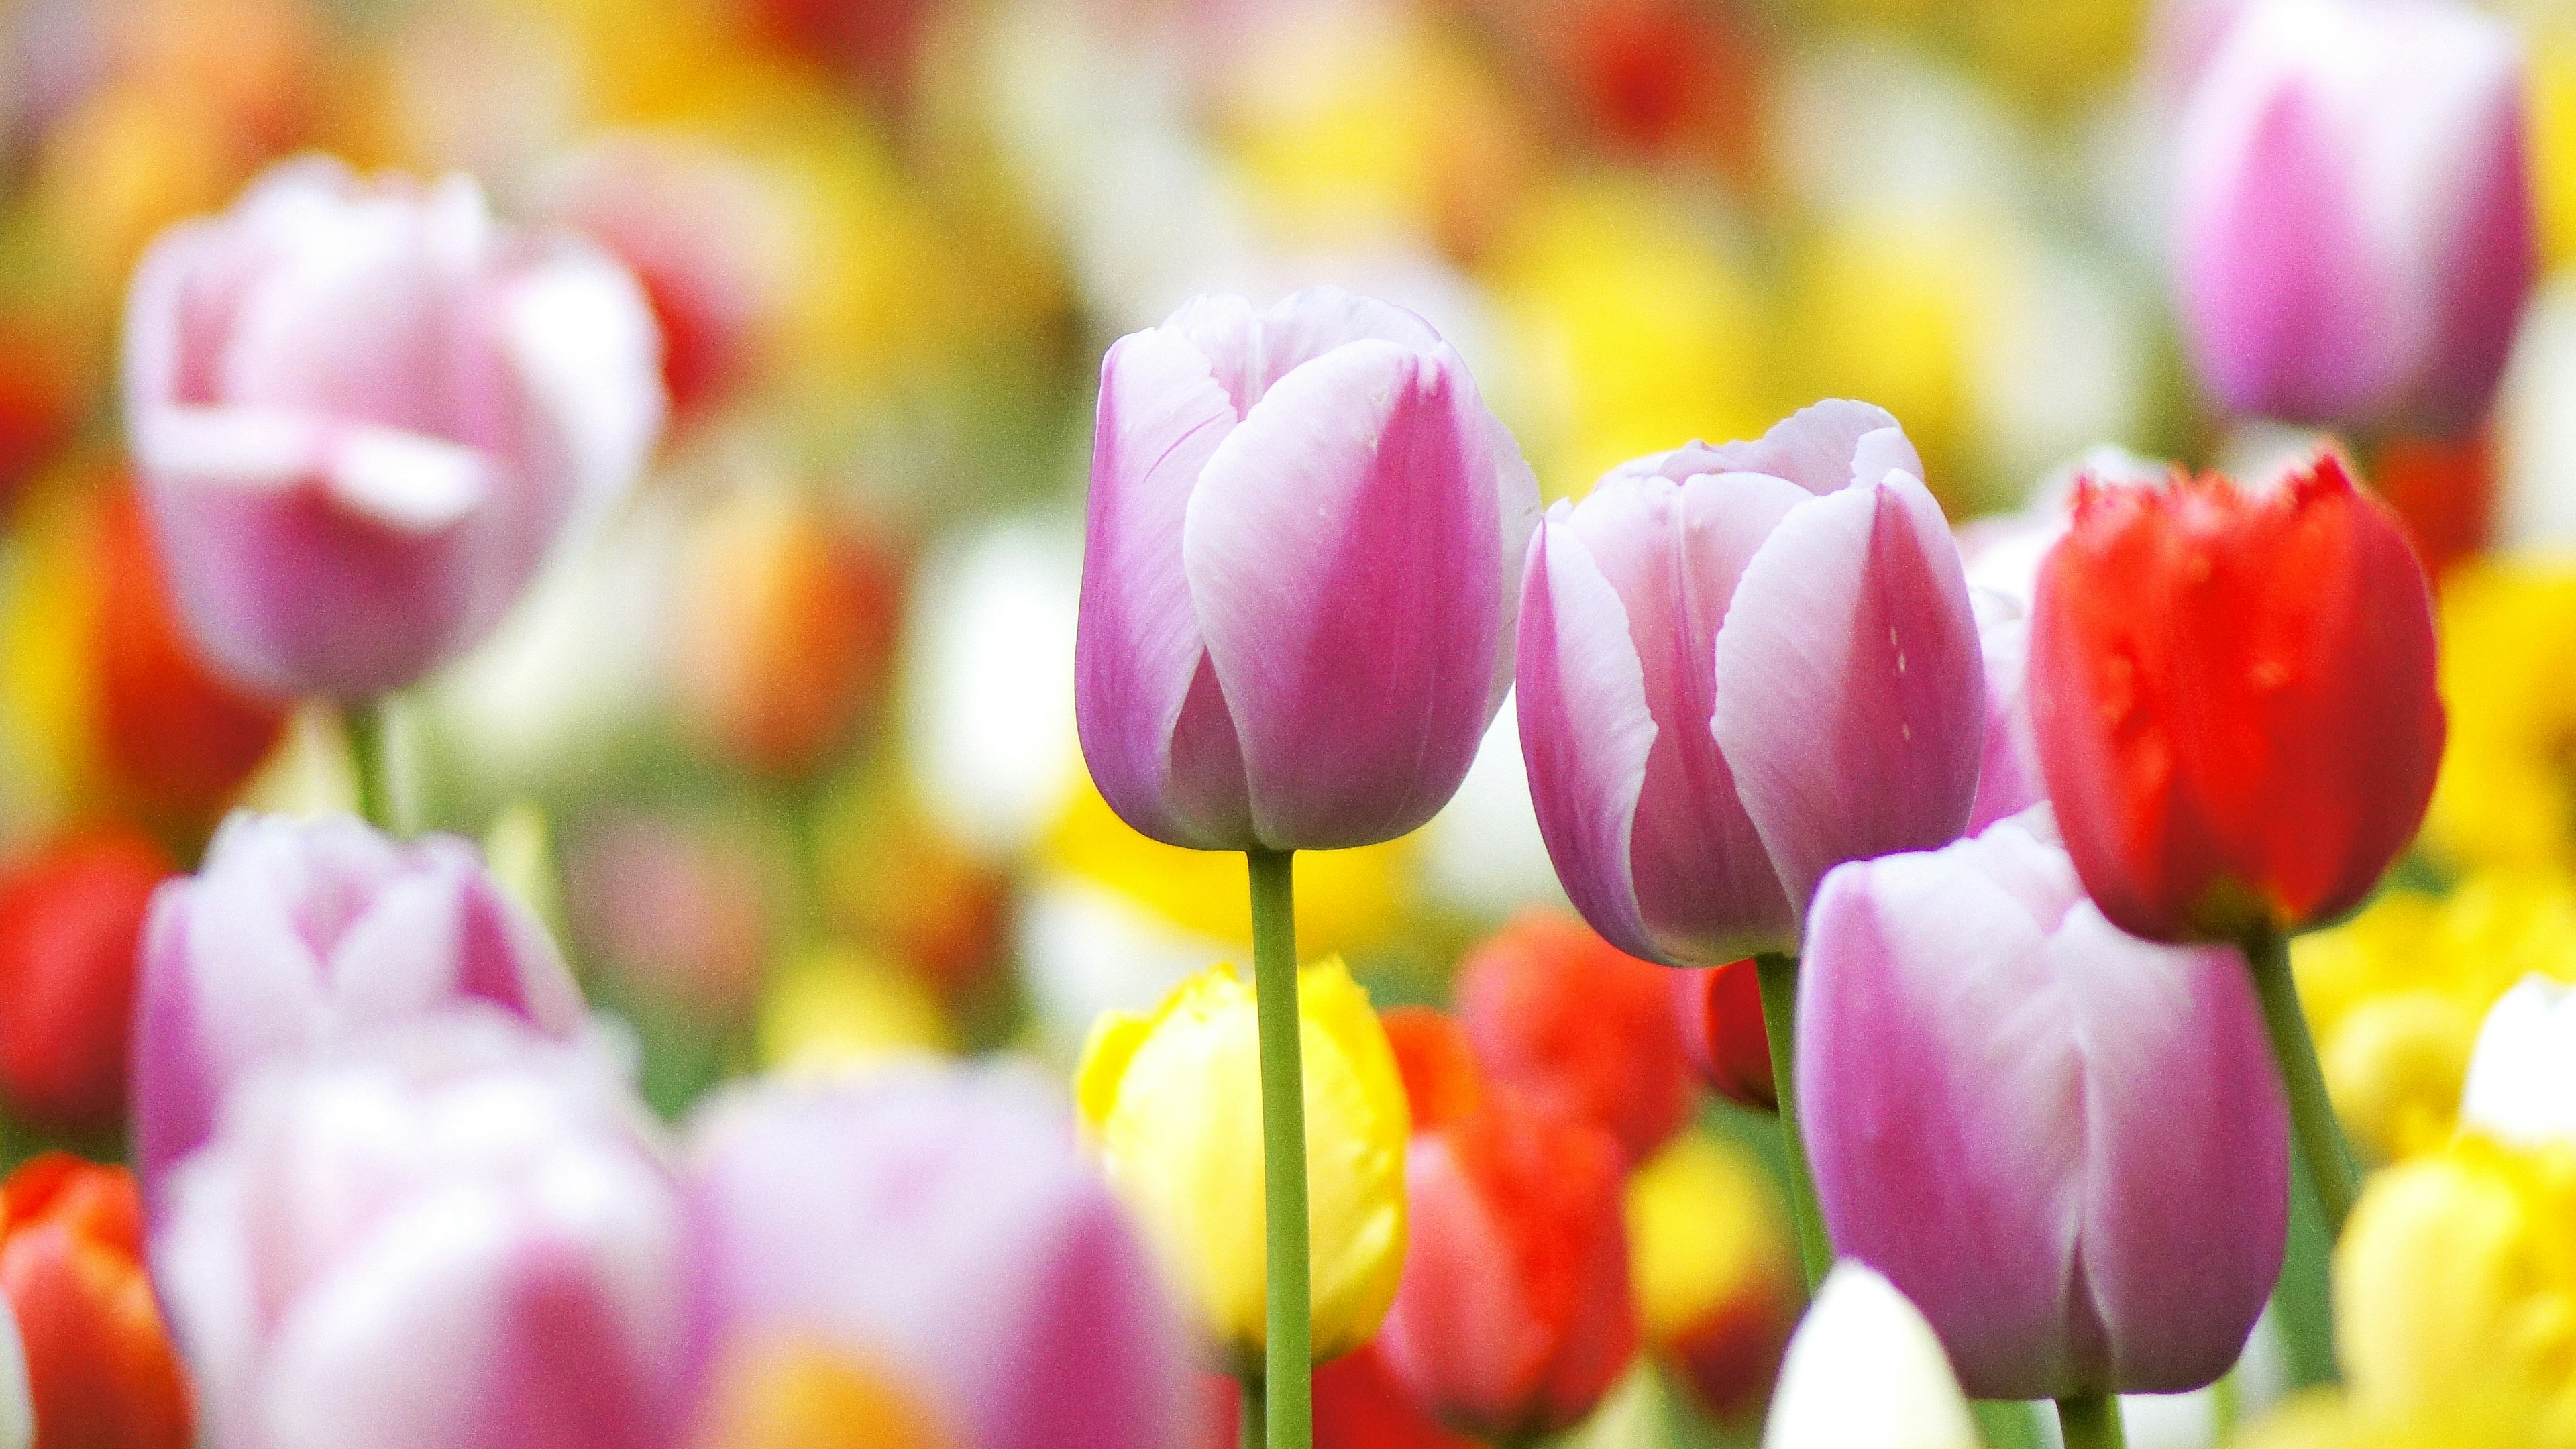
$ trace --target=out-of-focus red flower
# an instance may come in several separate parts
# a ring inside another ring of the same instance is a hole
[[[2415,833],[2432,792],[2446,730],[2435,679],[2435,633],[2427,580],[2395,514],[2359,489],[2330,450],[2268,489],[2250,489],[2214,475],[2140,486],[2079,482],[2070,531],[2041,567],[2032,622],[2030,677],[2038,750],[2065,844],[2091,896],[2111,922],[2133,934],[2166,941],[2233,939],[2263,924],[2289,930],[2356,906]]]
[[[1743,1105],[1776,1111],[1776,1098],[1767,1033],[1755,964],[1750,957],[1716,967],[1677,970],[1672,975],[1673,999],[1687,1056],[1703,1083]]]
[[[1522,916],[1470,952],[1460,971],[1456,991],[1458,1014],[1493,1079],[1526,1095],[1540,1110],[1597,1124],[1613,1134],[1631,1163],[1642,1161],[1684,1124],[1693,1102],[1690,1072],[1667,969],[1626,955],[1576,921],[1548,913]]]
[[[744,0],[753,20],[773,41],[823,63],[849,72],[891,106],[900,106],[909,97],[921,42],[935,6],[927,0],[763,0]]]
[[[147,819],[199,826],[221,810],[273,750],[289,716],[283,704],[250,693],[209,668],[177,617],[142,509],[130,486],[118,484],[104,507],[96,540],[99,600],[93,619],[95,728],[99,762],[112,794]]]
[[[2438,581],[2451,564],[2484,549],[2490,540],[2497,488],[2495,449],[2491,433],[2480,431],[2455,439],[2400,435],[2379,443],[2373,459],[2379,491],[2404,520],[2428,573]]]
[[[193,1414],[187,1378],[170,1342],[143,1261],[142,1214],[133,1179],[126,1170],[50,1152],[27,1162],[0,1184],[0,1283],[19,1322],[37,1431],[33,1449],[188,1449]]]
[[[102,825],[69,833],[0,873],[0,1089],[13,1116],[49,1131],[89,1131],[113,1127],[125,1114],[131,1025],[142,923],[154,888],[176,868],[152,840],[122,826]]]
[[[1316,1367],[1313,1379],[1313,1442],[1317,1449],[1476,1449],[1476,1444],[1441,1427],[1391,1374],[1374,1342]],[[1207,1376],[1203,1428],[1196,1441],[1205,1449],[1240,1449],[1241,1388],[1232,1378],[1211,1374]]]
[[[4,511],[35,472],[51,459],[70,439],[78,423],[79,398],[72,365],[60,341],[14,319],[0,318],[0,511]]]
[[[1413,1131],[1418,1133],[1449,1124],[1481,1108],[1490,1094],[1486,1076],[1463,1026],[1454,1017],[1428,1007],[1402,1006],[1385,1009],[1379,1015],[1395,1057],[1409,1104]]]

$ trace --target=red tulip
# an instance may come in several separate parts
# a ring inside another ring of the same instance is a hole
[[[1692,1088],[1681,1028],[1672,1011],[1669,971],[1621,952],[1578,922],[1552,915],[1529,915],[1516,920],[1470,953],[1457,980],[1458,1014],[1493,1079],[1526,1095],[1541,1110],[1598,1124],[1614,1134],[1631,1164],[1642,1161],[1681,1127],[1692,1108]]]
[[[2358,905],[2416,830],[2433,790],[2445,725],[2436,689],[2434,625],[2426,577],[2397,517],[2357,487],[2336,454],[2325,452],[2272,488],[2246,488],[2215,474],[2138,487],[2079,482],[2070,531],[2041,568],[2032,622],[2030,677],[2038,751],[2066,845],[2088,891],[2112,922],[2130,933],[2166,941],[2234,939],[2261,928],[2295,929]]]
[[[1400,1006],[1380,1011],[1381,1022],[1395,1056],[1411,1112],[1412,1131],[1418,1133],[1439,1128],[1471,1114],[1483,1106],[1492,1090],[1466,1031],[1454,1016],[1426,1007]]]
[[[1371,1344],[1315,1367],[1313,1383],[1313,1442],[1316,1449],[1476,1449],[1475,1444],[1442,1428],[1390,1374],[1376,1345]],[[1205,1432],[1195,1440],[1205,1449],[1240,1449],[1240,1384],[1230,1376],[1210,1374],[1206,1376]]]
[[[1757,974],[1751,957],[1720,966],[1672,972],[1673,995],[1686,1054],[1704,1084],[1737,1102],[1766,1110],[1777,1110],[1771,1060]]]
[[[86,1131],[110,1128],[125,1116],[130,1033],[142,923],[154,888],[176,869],[154,842],[124,827],[105,826],[70,833],[0,874],[0,1093],[14,1117],[48,1131]]]
[[[37,1430],[33,1449],[188,1449],[192,1432],[191,1390],[167,1335],[143,1261],[141,1210],[133,1179],[124,1168],[97,1165],[51,1152],[25,1163],[0,1186],[0,1285],[19,1321]]]

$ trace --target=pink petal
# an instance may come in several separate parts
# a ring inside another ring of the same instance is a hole
[[[1733,443],[1710,451],[1716,466],[1705,470],[1758,472],[1789,481],[1818,496],[1834,493],[1855,481],[1875,482],[1893,468],[1919,478],[1925,477],[1922,465],[1893,415],[1873,405],[1845,400],[1828,400],[1811,405],[1777,423],[1758,441]]]
[[[1972,593],[1979,620],[1981,652],[1986,684],[1986,726],[1977,789],[1965,833],[1974,836],[1995,822],[2016,815],[2047,798],[2028,700],[2028,665],[2029,623],[2020,606],[2002,595],[1978,589]]]
[[[1383,301],[1326,285],[1295,292],[1267,309],[1255,310],[1247,299],[1232,294],[1194,297],[1162,329],[1185,337],[1214,362],[1216,380],[1234,401],[1238,415],[1246,415],[1277,382],[1296,368],[1348,343],[1372,339],[1391,342],[1413,352],[1430,353],[1445,346],[1437,331],[1414,312]]]

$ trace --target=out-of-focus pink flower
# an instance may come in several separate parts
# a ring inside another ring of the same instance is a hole
[[[324,1444],[406,1449],[505,1444],[517,1449],[660,1449],[670,1443],[689,1391],[685,1215],[678,1189],[620,1075],[593,1053],[536,1036],[504,1013],[481,1009],[407,1023],[264,1072],[237,1092],[213,1141],[172,1175],[167,1214],[153,1241],[154,1274],[192,1372],[211,1449],[285,1449]]]
[[[1200,297],[1159,327],[1120,339],[1103,362],[1077,650],[1077,717],[1084,754],[1105,798],[1132,827],[1167,843],[1211,849],[1347,847],[1389,839],[1422,825],[1453,794],[1510,682],[1520,564],[1538,506],[1534,477],[1452,348],[1410,311],[1321,287],[1259,311],[1239,297]]]
[[[2233,411],[2309,422],[2454,431],[2472,424],[2491,403],[2538,256],[2527,169],[2525,76],[2520,48],[2507,22],[2456,0],[2258,0],[2237,19],[2197,82],[2180,120],[2177,261],[2187,335],[2205,384]]]
[[[198,874],[166,883],[155,896],[144,937],[134,1028],[133,1145],[138,1171],[157,1221],[163,1209],[166,1174],[209,1137],[229,1092],[260,1063],[302,1054],[339,1035],[477,1000],[508,1010],[549,1035],[571,1038],[587,1019],[580,995],[544,929],[491,879],[471,845],[447,836],[400,844],[350,817],[303,821],[238,813],[221,827]]]
[[[1145,1250],[1076,1140],[1070,1106],[1036,1079],[998,1069],[971,1073],[897,1072],[865,1080],[776,1082],[740,1090],[707,1108],[693,1131],[690,1192],[699,1341],[721,1379],[729,1359],[794,1335],[900,1373],[957,1436],[958,1449],[1044,1449],[1080,1443],[1170,1449],[1184,1441],[1190,1421],[1190,1347]]]
[[[1979,630],[1985,681],[1986,721],[1977,789],[1965,833],[1972,835],[2047,798],[2032,722],[2028,685],[2029,623],[2024,605],[2005,595],[1978,589],[1971,593]]]
[[[1978,638],[1958,554],[1911,445],[1891,415],[1862,403],[1831,401],[1802,410],[1755,443],[1692,445],[1616,468],[1581,505],[1557,504],[1533,539],[1523,601],[1518,673],[1521,734],[1540,826],[1569,895],[1596,930],[1628,953],[1678,964],[1713,964],[1794,945],[1815,882],[1842,861],[1938,845],[1958,835],[1975,793],[1985,710]]]
[[[273,169],[228,211],[166,232],[139,264],[127,309],[125,363],[127,431],[181,609],[212,658],[246,681],[277,691],[358,698],[406,684],[480,639],[503,616],[570,519],[626,486],[654,443],[665,411],[652,316],[635,278],[589,242],[499,226],[472,181],[458,176],[425,188],[400,178],[362,180],[334,162],[308,158]]]
[[[2106,1391],[2168,1392],[2201,1387],[2233,1365],[2279,1273],[2287,1211],[2288,1121],[2249,972],[2232,948],[2158,946],[2122,934],[2085,898],[2043,806],[1939,851],[1896,855],[1839,867],[1817,892],[1802,967],[1798,1068],[1803,1122],[1821,1204],[1838,1251],[1884,1273],[1931,1320],[1972,1396],[2027,1399]]]

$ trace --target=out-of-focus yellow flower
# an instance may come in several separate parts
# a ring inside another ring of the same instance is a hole
[[[1256,1010],[1253,987],[1231,966],[1221,964],[1175,988],[1149,1017],[1112,1011],[1096,1025],[1077,1072],[1076,1097],[1110,1178],[1193,1301],[1214,1341],[1240,1366],[1257,1371],[1266,1345],[1265,1203]],[[1410,1113],[1393,1053],[1371,1003],[1338,958],[1327,958],[1301,972],[1300,1005],[1309,1182],[1314,1353],[1319,1362],[1357,1347],[1373,1336],[1396,1292],[1406,1245],[1405,1155]]]
[[[949,1027],[936,997],[918,978],[882,958],[849,946],[825,946],[800,954],[775,973],[760,1003],[756,1026],[757,1052],[762,1065],[782,1071],[844,1071],[902,1057],[944,1051],[949,1045]]]
[[[2459,565],[2446,579],[2441,601],[2441,683],[2450,723],[2443,768],[2424,830],[2424,847],[2450,866],[2566,860],[2576,857],[2576,565],[2493,558]]]
[[[1643,1334],[1650,1351],[1667,1361],[1711,1412],[1730,1418],[1756,1407],[1771,1383],[1798,1310],[1794,1254],[1768,1179],[1741,1148],[1697,1132],[1684,1132],[1630,1177],[1626,1198],[1632,1277]]]
[[[2531,55],[2533,171],[2545,261],[2550,266],[2563,266],[2576,260],[2576,23],[2535,27]]]
[[[0,545],[0,674],[9,684],[0,696],[0,814],[21,822],[53,816],[72,806],[96,778],[86,653],[97,594],[87,575],[94,512],[60,486],[45,486],[25,504]]]
[[[2557,870],[2495,870],[2474,874],[2440,899],[2412,890],[2391,891],[2344,925],[2302,937],[2293,943],[2293,961],[2336,1109],[2360,1146],[2380,1160],[2400,1159],[2435,1147],[2449,1138],[2479,1027],[2495,1001],[2526,973],[2576,981],[2576,882]]]
[[[2229,1441],[2232,1449],[2542,1449],[2529,1436],[2530,1412],[2492,1395],[2478,1395],[2444,1404],[2438,1411],[2402,1415],[2370,1412],[2341,1391],[2326,1389],[2303,1394]]]
[[[913,1394],[885,1375],[839,1351],[797,1338],[730,1347],[721,1361],[691,1444],[693,1449],[939,1449],[956,1441],[941,1431],[932,1412]]]

